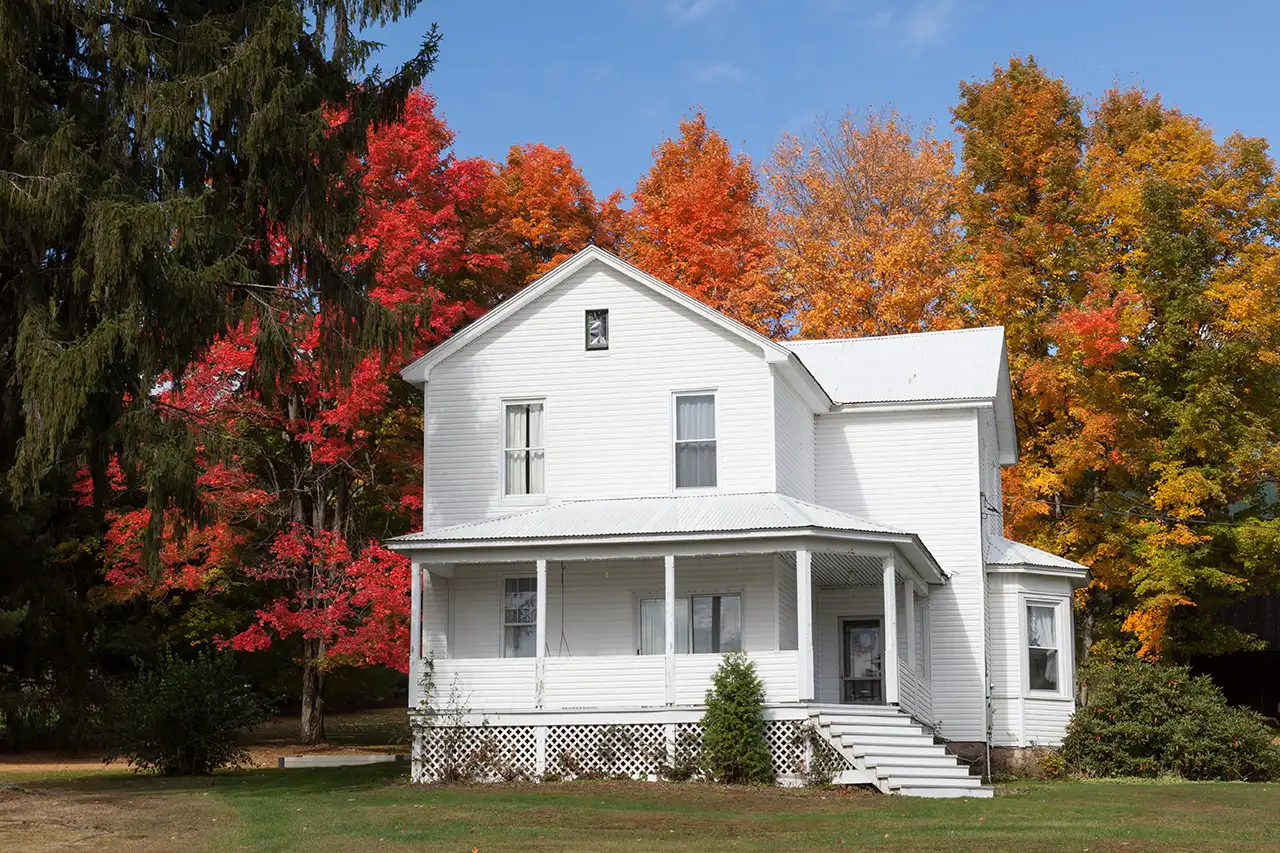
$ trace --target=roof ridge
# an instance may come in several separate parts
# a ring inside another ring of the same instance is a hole
[[[999,330],[1004,331],[1004,326],[979,326],[945,330],[933,330],[883,335],[872,335],[853,337],[806,339],[791,339],[779,341],[784,347],[794,344],[809,344],[813,345],[824,344],[872,341],[896,338],[947,335]]]

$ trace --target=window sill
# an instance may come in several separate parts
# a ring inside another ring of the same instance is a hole
[[[503,495],[500,499],[500,505],[516,507],[524,507],[541,506],[548,503],[548,499],[546,495]]]
[[[1058,702],[1070,702],[1074,703],[1076,697],[1055,692],[1041,692],[1028,690],[1023,693],[1022,698],[1029,700],[1051,701]]]

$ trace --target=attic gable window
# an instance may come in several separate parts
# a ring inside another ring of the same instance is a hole
[[[675,412],[674,445],[675,488],[679,489],[688,488],[716,488],[717,481],[716,396],[710,392],[677,394],[674,401]]]
[[[597,351],[608,350],[609,346],[608,309],[590,309],[585,312],[585,347],[587,351]]]

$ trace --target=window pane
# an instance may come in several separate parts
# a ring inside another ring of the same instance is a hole
[[[536,657],[536,627],[532,625],[509,625],[504,628],[504,657]]]
[[[530,490],[529,483],[528,451],[506,451],[505,494],[510,495],[528,494]]]
[[[699,440],[715,439],[715,398],[713,394],[680,396],[676,398],[676,441]]]
[[[532,624],[536,623],[536,578],[506,578],[505,583],[504,616],[504,623]]]
[[[676,445],[676,487],[681,488],[702,487],[707,488],[716,486],[716,443],[712,441],[683,442]]]
[[[741,636],[741,612],[740,597],[736,595],[716,597],[720,609],[719,630],[719,647],[717,651],[724,652],[742,649]]]
[[[533,403],[526,406],[528,427],[527,438],[529,448],[544,448],[545,440],[544,431],[545,427],[544,406],[540,403]]]
[[[709,596],[700,596],[692,598],[692,647],[695,654],[711,653],[715,651],[713,639],[713,599]]]
[[[1028,645],[1032,647],[1051,648],[1057,648],[1055,618],[1056,608],[1051,606],[1035,605],[1028,605],[1027,610]]]
[[[640,614],[640,653],[645,655],[660,654],[665,654],[665,601],[661,599],[647,599],[641,601]]]
[[[529,407],[521,404],[514,404],[506,406],[505,449],[521,449],[527,447],[526,437],[528,431]]]
[[[1058,675],[1057,649],[1030,648],[1029,653],[1029,667],[1030,671],[1029,686],[1031,690],[1055,691],[1059,690]]]

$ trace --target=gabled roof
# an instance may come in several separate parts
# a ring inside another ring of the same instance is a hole
[[[1004,358],[1004,335],[1002,326],[860,338],[783,341],[782,345],[796,353],[835,403],[845,404],[924,401],[994,399],[998,393],[998,381]]]
[[[1017,444],[1003,327],[988,327],[863,338],[785,341],[781,344],[796,354],[836,404],[857,405],[988,401],[995,407],[1002,462],[1009,465],[1017,461]]]
[[[767,363],[781,365],[795,383],[807,385],[811,398],[822,398],[820,404],[825,407],[829,405],[820,385],[806,371],[798,358],[783,346],[650,275],[599,247],[587,246],[432,350],[401,370],[401,375],[407,382],[420,383],[428,381],[432,368],[508,318],[545,295],[591,263],[598,262],[625,276],[634,282],[667,299],[760,350]]]
[[[794,533],[817,532],[844,533],[905,546],[911,563],[942,580],[946,575],[916,535],[777,493],[707,494],[605,499],[562,502],[511,515],[397,537],[384,541],[391,549],[405,551],[434,546],[460,547],[469,545],[586,540],[605,542],[650,537],[726,537],[752,533]]]
[[[1074,580],[1086,580],[1088,575],[1088,567],[1032,546],[1002,537],[995,537],[990,541],[986,563],[989,570],[1004,568],[1010,570],[1032,571],[1038,573],[1055,574],[1070,577]]]

